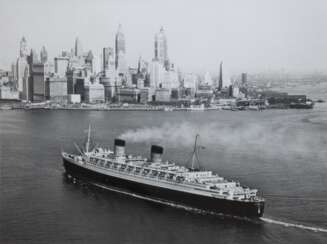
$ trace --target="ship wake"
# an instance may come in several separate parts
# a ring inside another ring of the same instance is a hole
[[[300,228],[299,229],[312,231],[317,232],[322,232],[327,233],[327,229],[323,228],[308,226],[300,224],[290,223],[282,221],[272,219],[268,218],[261,217],[260,219],[265,222],[267,223],[274,224],[286,227]]]

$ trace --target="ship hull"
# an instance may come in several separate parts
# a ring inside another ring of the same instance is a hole
[[[253,202],[237,201],[225,199],[222,199],[184,192],[141,183],[97,172],[83,167],[73,163],[63,158],[63,164],[67,173],[78,178],[81,178],[93,183],[101,185],[105,187],[113,187],[152,199],[171,203],[187,207],[214,213],[235,216],[254,218],[258,218],[262,216],[264,211],[264,201]]]

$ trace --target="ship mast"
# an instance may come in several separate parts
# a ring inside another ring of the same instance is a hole
[[[86,145],[86,153],[88,153],[89,152],[90,140],[91,127],[89,123],[88,134]]]
[[[192,155],[192,160],[191,169],[194,170],[194,165],[196,161],[197,163],[200,167],[200,165],[198,157],[198,153],[197,140],[199,136],[199,134],[197,134],[195,140],[194,147]]]

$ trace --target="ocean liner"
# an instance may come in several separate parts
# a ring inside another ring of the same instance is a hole
[[[180,166],[171,161],[162,161],[163,150],[162,146],[152,145],[150,159],[147,159],[141,156],[134,156],[125,154],[125,141],[121,139],[114,139],[114,151],[109,149],[97,146],[91,147],[90,136],[90,127],[84,150],[74,143],[80,154],[73,154],[62,152],[63,164],[66,171],[67,175],[86,180],[108,189],[118,189],[129,193],[133,196],[140,196],[147,199],[202,211],[213,213],[252,218],[258,218],[262,216],[264,211],[264,199],[259,196],[257,190],[242,186],[237,182],[227,180],[212,171],[201,170],[193,166],[198,159],[197,150],[198,150],[197,141],[198,136],[196,136],[191,163],[191,167]]]

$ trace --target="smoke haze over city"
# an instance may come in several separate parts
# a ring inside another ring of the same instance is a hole
[[[100,54],[103,47],[108,46],[114,47],[114,36],[120,23],[126,38],[126,58],[129,66],[136,66],[139,55],[149,61],[153,58],[153,46],[154,36],[163,25],[167,37],[168,45],[168,57],[182,70],[194,72],[204,72],[208,71],[218,73],[219,63],[222,59],[227,72],[253,72],[277,70],[302,71],[326,71],[327,55],[326,47],[327,39],[327,34],[325,30],[327,3],[321,0],[308,1],[282,0],[269,1],[255,0],[243,1],[239,0],[227,1],[223,0],[215,1],[151,1],[147,0],[133,1],[107,1],[103,0],[89,1],[64,1],[34,0],[30,1],[6,0],[0,0],[0,24],[1,34],[0,45],[1,49],[0,68],[8,68],[12,62],[15,62],[19,54],[19,42],[23,35],[27,38],[29,47],[39,51],[43,45],[47,48],[51,60],[64,49],[69,50],[73,47],[75,38],[78,36],[82,43],[84,50],[92,50],[96,56]]]

